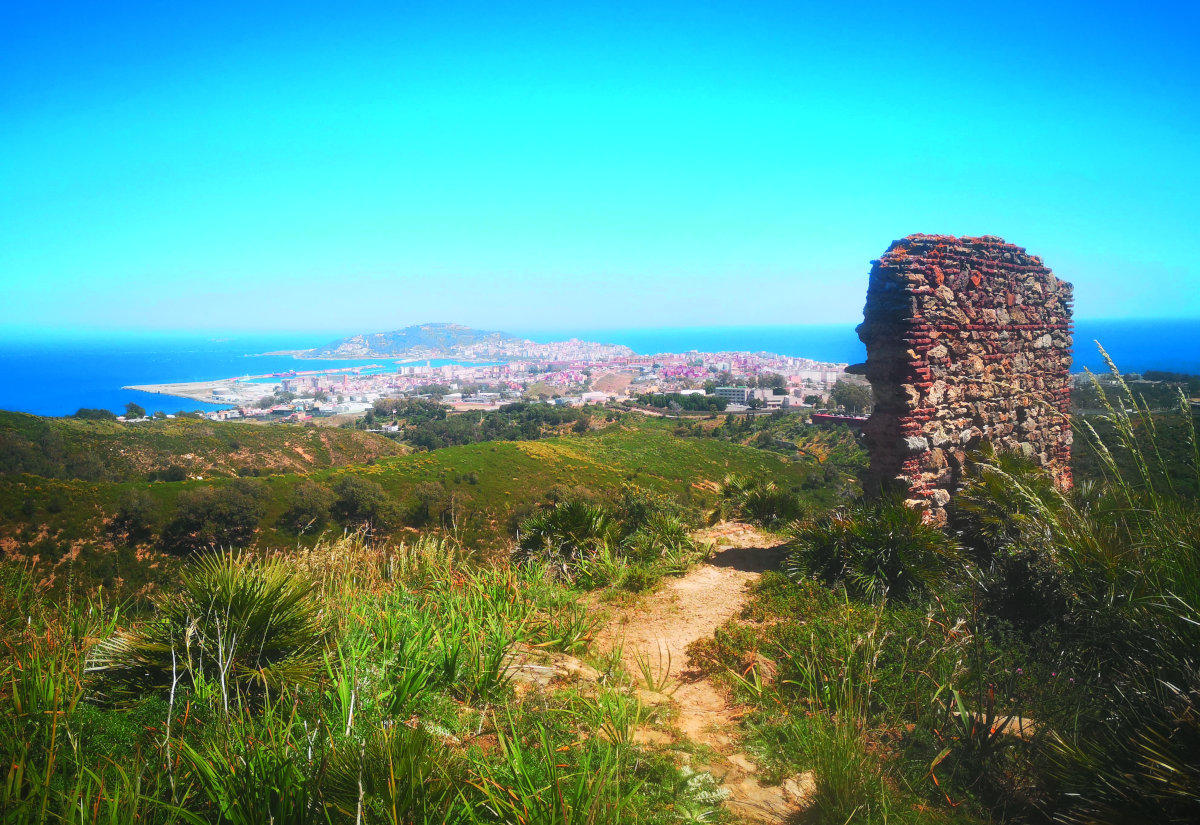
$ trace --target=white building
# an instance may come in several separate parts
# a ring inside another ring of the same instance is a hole
[[[754,390],[747,387],[715,387],[714,394],[717,398],[722,398],[731,403],[742,404],[748,404],[749,400],[754,396]]]

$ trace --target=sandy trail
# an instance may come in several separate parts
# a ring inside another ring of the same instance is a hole
[[[659,680],[667,669],[678,685],[669,695],[677,711],[676,725],[679,735],[712,749],[719,755],[704,767],[730,792],[726,802],[731,811],[746,820],[758,822],[785,822],[803,809],[804,783],[785,782],[783,786],[762,786],[756,779],[757,769],[752,759],[739,749],[736,733],[741,710],[730,703],[724,691],[708,679],[693,674],[686,650],[693,641],[712,636],[717,628],[740,613],[747,600],[747,587],[761,576],[762,571],[777,567],[783,555],[774,542],[749,525],[726,523],[700,533],[698,538],[717,542],[715,555],[682,578],[673,580],[635,607],[616,617],[596,640],[602,649],[623,643],[622,660],[627,671],[640,681],[643,675],[638,661],[647,662]]]

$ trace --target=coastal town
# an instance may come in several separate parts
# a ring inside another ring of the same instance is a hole
[[[809,407],[826,403],[837,381],[846,379],[846,364],[760,352],[696,352],[638,355],[627,348],[571,340],[516,350],[506,343],[505,360],[498,360],[499,351],[473,344],[468,357],[451,363],[405,362],[278,373],[182,384],[139,385],[130,389],[173,395],[224,406],[201,414],[210,419],[303,422],[315,419],[364,415],[381,398],[419,398],[437,401],[453,410],[489,410],[521,400],[568,406],[631,403],[645,395],[708,395],[721,399],[721,409],[733,412],[762,408]],[[360,347],[355,354],[371,357],[371,350]],[[469,357],[491,361],[472,362]]]

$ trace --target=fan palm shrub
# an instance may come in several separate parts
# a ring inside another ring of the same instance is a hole
[[[182,570],[180,590],[155,599],[155,616],[145,623],[119,631],[94,649],[87,667],[102,694],[114,697],[156,690],[173,690],[182,683],[197,691],[210,689],[218,693],[227,711],[233,699],[280,690],[285,686],[311,684],[320,670],[328,631],[315,583],[280,559],[264,559],[237,553],[219,553],[200,558]]]
[[[451,811],[460,797],[456,790],[465,780],[460,774],[462,762],[421,727],[412,728],[405,725],[388,725],[374,728],[361,743],[346,741],[331,754],[324,784],[326,795],[331,805],[346,822],[376,822],[388,825],[431,825],[452,821]]]
[[[788,528],[792,551],[785,564],[785,571],[794,580],[813,577],[832,583],[841,582],[852,595],[878,600],[885,598],[906,601],[926,594],[961,560],[957,543],[943,531],[923,522],[921,513],[896,499],[857,504],[834,512],[826,517],[794,523]]]
[[[518,533],[518,548],[522,557],[542,559],[569,576],[569,565],[598,553],[603,548],[613,544],[619,539],[619,526],[602,506],[577,500],[558,502],[551,508],[536,512],[522,521]]]
[[[1098,381],[1094,385],[1104,410],[1105,439],[1085,420],[1076,420],[1078,432],[1097,457],[1104,481],[1069,495],[1050,488],[1046,476],[1004,456],[977,455],[971,479],[955,506],[955,522],[978,565],[980,603],[1023,629],[1038,632],[1032,651],[1050,669],[1071,679],[1061,707],[1043,706],[1034,710],[1052,734],[1045,737],[1041,766],[1045,784],[1054,791],[1050,806],[1058,821],[1084,823],[1153,822],[1200,822],[1200,511],[1192,491],[1200,488],[1200,457],[1192,412],[1184,402],[1179,407],[1187,444],[1166,445],[1159,438],[1159,421],[1131,391],[1110,361],[1117,397],[1111,401]]]
[[[709,517],[710,524],[722,520],[735,520],[751,522],[770,527],[803,518],[809,509],[795,492],[780,487],[773,481],[728,475],[720,483],[717,494],[717,503]]]
[[[965,486],[954,498],[948,511],[950,528],[963,544],[972,563],[967,569],[971,577],[981,619],[992,624],[1002,621],[1027,636],[1049,623],[1055,623],[1063,616],[1067,597],[1061,564],[1058,532],[1053,525],[1072,507],[1069,499],[1055,487],[1052,477],[1042,468],[1020,454],[998,453],[987,444],[971,456]]]

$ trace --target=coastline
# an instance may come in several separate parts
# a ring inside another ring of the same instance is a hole
[[[226,404],[232,406],[243,406],[257,401],[265,395],[273,394],[278,388],[280,384],[268,382],[249,384],[238,378],[228,378],[205,381],[134,385],[125,385],[122,389],[182,398],[214,404]]]

